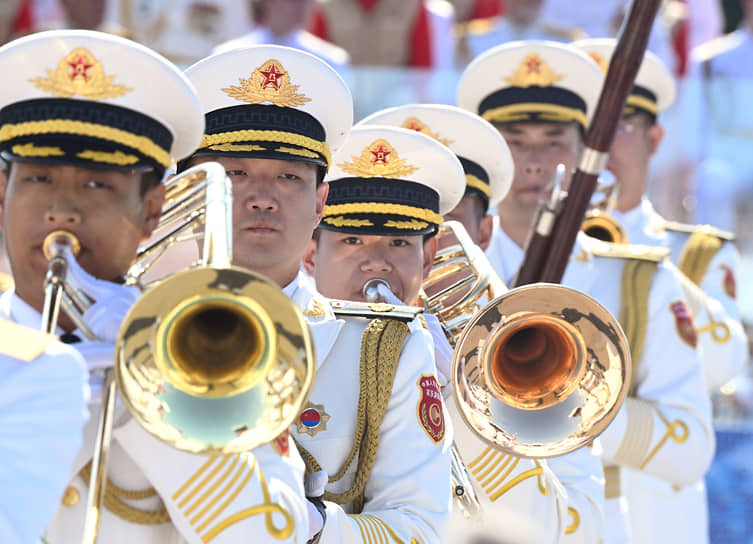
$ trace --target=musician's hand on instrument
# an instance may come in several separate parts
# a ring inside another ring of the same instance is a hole
[[[141,294],[138,288],[119,284],[95,278],[83,269],[69,253],[66,257],[68,263],[69,273],[76,285],[87,295],[95,301],[86,311],[83,316],[84,320],[101,341],[115,343],[122,323],[126,314]]]
[[[309,518],[309,525],[308,542],[317,542],[316,538],[323,529],[325,518],[322,499],[328,479],[328,474],[323,470],[313,473],[306,478],[304,484],[305,494],[308,500],[307,503]]]
[[[433,314],[425,313],[424,316],[434,342],[435,360],[436,367],[439,375],[438,378],[440,385],[445,385],[449,380],[451,370],[451,366],[454,352],[440,323],[437,317]]]

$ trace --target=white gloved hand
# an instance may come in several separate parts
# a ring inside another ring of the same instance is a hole
[[[306,497],[313,498],[321,498],[324,494],[326,485],[328,481],[328,474],[323,470],[312,473],[304,482],[304,488]],[[324,523],[322,515],[313,503],[307,499],[307,503],[309,518],[309,530],[308,539],[311,539],[322,531]]]
[[[437,317],[433,314],[425,313],[424,316],[434,342],[435,362],[438,374],[438,379],[441,386],[445,385],[449,380],[451,372],[451,368],[454,352]]]
[[[81,267],[68,252],[66,256],[71,278],[80,289],[95,301],[83,315],[84,320],[101,341],[114,344],[117,338],[122,323],[128,311],[141,294],[138,288],[131,286],[121,285],[108,281],[97,279],[92,276]]]
[[[379,293],[383,300],[391,304],[403,306],[404,302],[399,299],[384,283],[377,283],[377,289]]]

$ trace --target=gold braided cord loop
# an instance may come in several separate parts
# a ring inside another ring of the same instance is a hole
[[[633,369],[631,373],[631,383],[628,395],[634,395],[635,379],[638,373],[636,369],[641,357],[648,323],[648,298],[653,276],[656,270],[657,263],[643,260],[630,260],[624,265],[621,281],[621,305],[618,320],[624,331],[629,344]]]
[[[209,135],[205,134],[200,144],[198,149],[208,148],[214,145],[253,141],[259,141],[272,142],[299,146],[322,155],[325,159],[328,167],[331,163],[331,152],[328,144],[305,136],[289,132],[269,130],[239,130],[228,132],[218,133]]]
[[[536,115],[541,118],[545,118],[554,121],[562,121],[564,122],[575,121],[585,128],[588,126],[588,120],[586,114],[579,109],[551,104],[537,103],[518,103],[499,107],[486,110],[480,117],[490,122],[510,122],[528,119],[532,115]]]
[[[122,499],[131,500],[138,500],[156,496],[158,492],[153,488],[149,488],[142,490],[126,490],[117,486],[108,478],[103,502],[105,507],[123,520],[144,525],[154,525],[166,523],[170,521],[170,517],[164,505],[158,510],[152,511],[143,510],[135,508],[125,503]],[[87,465],[82,468],[79,474],[88,484],[90,479],[92,462],[90,461]]]
[[[678,268],[694,283],[698,285],[706,273],[710,262],[722,246],[724,242],[720,238],[702,230],[697,230],[689,238],[684,247],[678,262]]]
[[[390,214],[406,216],[438,225],[443,225],[443,219],[441,215],[429,209],[400,204],[373,202],[356,202],[352,203],[329,205],[325,205],[323,212],[323,217],[346,214],[362,214],[366,213],[379,214]]]
[[[170,166],[171,161],[169,151],[163,148],[147,137],[138,135],[110,126],[81,121],[65,119],[52,119],[40,121],[32,121],[14,124],[4,124],[0,130],[0,143],[16,138],[42,134],[59,133],[98,138],[104,140],[127,146],[138,151],[144,155],[152,158],[166,168]]]
[[[578,512],[575,508],[569,507],[567,509],[567,513],[571,516],[572,522],[565,530],[565,534],[571,534],[575,532],[578,528],[580,524],[580,516]]]
[[[465,174],[466,182],[467,186],[475,189],[479,191],[484,194],[487,198],[491,198],[492,193],[491,188],[489,184],[484,182],[476,176],[469,174]]]
[[[341,493],[325,492],[324,499],[341,504],[353,503],[353,511],[357,514],[361,513],[365,502],[364,491],[376,458],[381,434],[381,424],[391,397],[394,380],[403,344],[408,333],[408,326],[400,321],[389,319],[374,319],[367,326],[362,337],[360,367],[360,388],[358,408],[358,422],[354,444],[342,467],[336,474],[329,477],[329,483],[340,480],[358,454],[358,464],[354,481],[349,489]],[[321,466],[308,451],[297,442],[296,443],[306,464],[306,475],[321,470]]]

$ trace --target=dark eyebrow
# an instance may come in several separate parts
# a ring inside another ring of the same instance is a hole
[[[547,136],[558,136],[563,135],[565,131],[563,127],[556,127],[546,131],[545,134]]]

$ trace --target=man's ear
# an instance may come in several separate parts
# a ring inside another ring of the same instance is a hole
[[[2,231],[5,206],[5,198],[7,186],[8,179],[6,170],[0,170],[0,229]]]
[[[317,248],[317,241],[312,238],[309,243],[302,259],[302,264],[304,268],[309,275],[313,277],[314,276],[315,262],[315,256]]]
[[[486,251],[490,244],[493,231],[493,218],[490,214],[486,214],[480,219],[479,230],[479,241],[478,246],[484,251]]]
[[[316,212],[317,220],[316,225],[318,225],[322,218],[324,204],[326,202],[329,190],[329,184],[322,181],[316,189]]]
[[[663,139],[664,135],[664,130],[662,125],[655,123],[647,130],[648,138],[650,155],[654,156],[658,149]]]
[[[436,236],[432,236],[425,241],[423,245],[424,254],[423,269],[423,278],[425,279],[429,274],[433,265],[436,252],[438,248],[438,241]]]
[[[145,214],[144,215],[144,222],[142,228],[142,239],[146,241],[157,227],[162,211],[162,207],[165,199],[165,186],[162,182],[147,190],[143,198]]]

